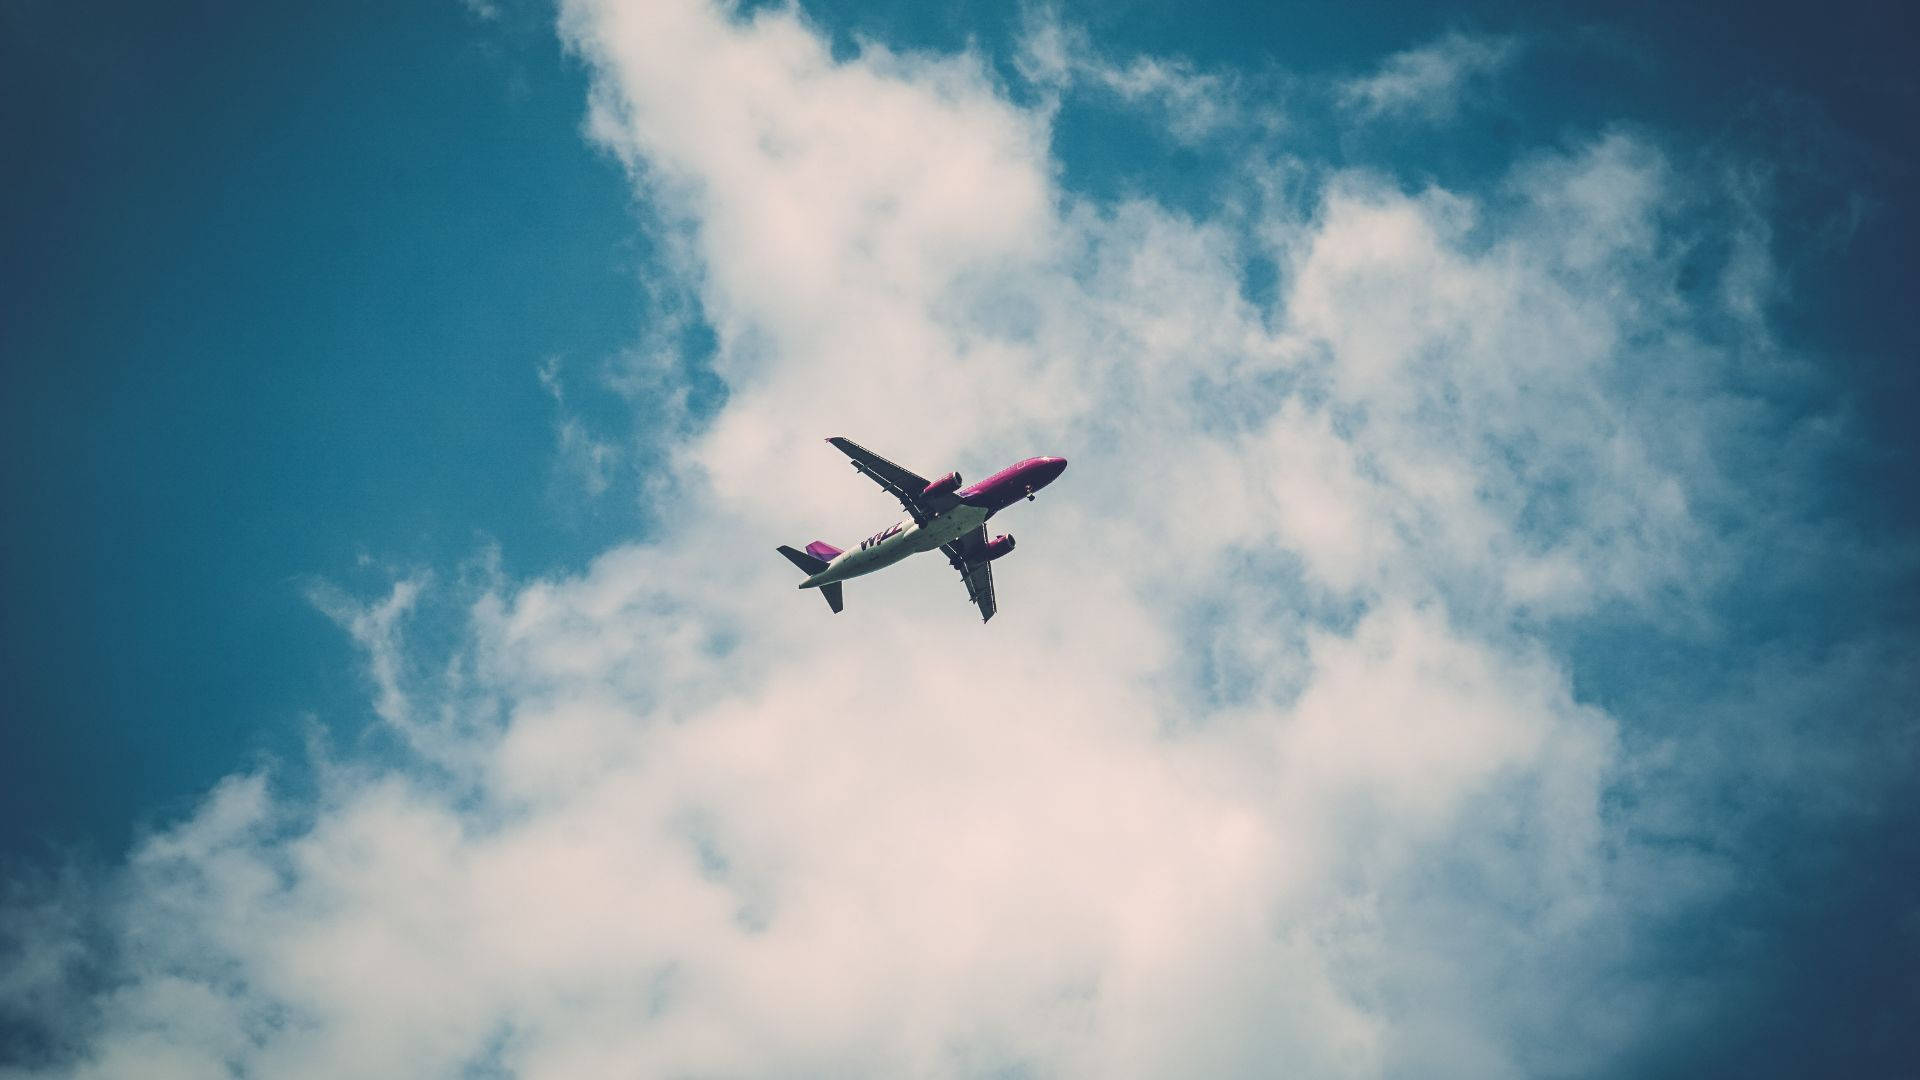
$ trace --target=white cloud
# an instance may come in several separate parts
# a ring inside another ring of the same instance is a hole
[[[1046,108],[1058,108],[1058,96],[1072,90],[1094,91],[1151,114],[1166,135],[1181,143],[1197,144],[1254,119],[1267,126],[1278,124],[1277,112],[1250,109],[1231,76],[1200,70],[1183,58],[1140,55],[1123,64],[1101,53],[1083,29],[1063,22],[1057,11],[1049,8],[1028,9],[1015,68],[1030,83],[1054,96]]]
[[[1368,117],[1394,116],[1440,123],[1452,118],[1475,83],[1501,71],[1513,59],[1518,47],[1513,38],[1476,35],[1453,31],[1428,44],[1392,55],[1373,74],[1344,82],[1339,89],[1340,98],[1349,107]]]
[[[1679,181],[1655,149],[1622,133],[1525,160],[1497,200],[1335,174],[1306,218],[1272,207],[1252,235],[1288,237],[1273,311],[1241,296],[1239,221],[1194,221],[1146,201],[1092,206],[1055,186],[1045,117],[1007,102],[978,58],[867,51],[842,63],[794,11],[580,2],[565,7],[562,32],[594,70],[593,137],[617,154],[677,235],[675,266],[713,323],[728,404],[678,456],[661,540],[606,552],[584,575],[518,584],[470,574],[448,649],[413,640],[423,581],[366,606],[321,596],[369,655],[378,710],[422,755],[417,769],[325,760],[313,806],[278,797],[259,775],[229,780],[187,821],[142,846],[115,910],[120,976],[75,1027],[87,1047],[73,1075],[457,1076],[479,1063],[527,1077],[688,1074],[972,1075],[1014,1070],[1071,1075],[1523,1075],[1596,1069],[1642,1034],[1584,1019],[1627,934],[1600,796],[1620,765],[1614,719],[1577,697],[1540,624],[1687,594],[1712,546],[1695,510],[1721,495],[1715,416],[1658,391],[1665,368],[1710,369],[1727,345],[1673,281],[1663,197]],[[926,470],[980,470],[1032,452],[1065,453],[1075,464],[1039,505],[1009,515],[1026,540],[999,572],[1004,613],[983,631],[943,565],[910,565],[849,587],[849,612],[831,618],[769,551],[775,542],[858,535],[887,505],[818,441],[843,432]],[[1659,986],[1609,985],[1615,1007],[1657,1029]],[[58,982],[73,939],[48,932],[35,986]]]
[[[558,413],[555,425],[557,468],[592,499],[605,494],[612,482],[612,471],[622,462],[621,448],[613,442],[595,435],[589,423],[568,408],[559,357],[549,357],[539,368],[538,375],[542,386],[553,399]]]

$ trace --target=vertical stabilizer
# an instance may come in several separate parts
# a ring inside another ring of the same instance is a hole
[[[776,550],[810,577],[828,568],[829,560],[818,553],[818,549],[824,549],[838,555],[839,550],[816,540],[807,551],[800,551],[784,545],[779,546]],[[843,610],[843,592],[841,583],[835,582],[819,586],[832,611],[837,614]],[[804,581],[801,588],[807,587]]]
[[[810,576],[827,568],[827,561],[805,552],[798,551],[788,546],[782,545],[775,549],[797,567]]]

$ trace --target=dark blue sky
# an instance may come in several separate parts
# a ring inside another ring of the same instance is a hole
[[[303,714],[351,729],[365,708],[346,639],[304,599],[310,579],[353,580],[364,555],[380,571],[450,564],[492,537],[512,570],[571,565],[644,524],[631,504],[588,515],[548,499],[554,406],[536,374],[543,360],[591,364],[632,341],[640,311],[638,245],[621,176],[578,137],[585,80],[562,59],[543,19],[483,26],[458,5],[331,4],[304,14],[237,4],[126,5],[10,4],[4,38],[7,218],[0,256],[6,303],[5,482],[8,760],[30,764],[0,786],[0,847],[42,857],[72,844],[111,856],[138,822],[172,810],[253,751],[296,749]]]
[[[555,456],[556,405],[538,371],[557,360],[563,380],[618,356],[656,319],[647,221],[618,165],[581,137],[587,75],[555,40],[545,8],[512,6],[486,20],[457,3],[283,5],[22,1],[0,10],[0,455],[4,743],[0,752],[0,866],[114,862],[140,830],[178,816],[214,782],[262,754],[297,756],[310,716],[350,743],[371,715],[350,642],[306,597],[316,580],[375,591],[396,572],[452,569],[491,542],[510,576],[572,568],[650,526],[631,474],[590,502],[564,497]],[[1287,96],[1297,75],[1351,75],[1450,30],[1516,35],[1527,44],[1491,103],[1448,131],[1347,132],[1324,115],[1299,129],[1320,161],[1388,168],[1406,185],[1474,186],[1510,168],[1516,150],[1629,124],[1694,168],[1748,168],[1763,178],[1784,289],[1772,315],[1789,349],[1815,359],[1819,377],[1796,386],[1807,409],[1849,415],[1854,436],[1821,462],[1822,512],[1892,551],[1920,543],[1920,327],[1910,311],[1920,290],[1919,16],[1912,5],[1499,4],[1121,4],[1073,14],[1113,54],[1179,55]],[[1720,1070],[1822,1073],[1844,1049],[1860,1072],[1893,1075],[1915,1038],[1893,1028],[1917,991],[1882,935],[1913,934],[1920,862],[1911,800],[1814,839],[1832,844],[1815,859],[1783,854],[1768,900],[1742,910],[1774,952],[1747,1027],[1647,1063],[1644,1075]],[[1053,136],[1065,186],[1100,199],[1141,191],[1199,210],[1221,194],[1210,152],[1144,139],[1123,112],[1090,100],[1062,112]],[[1829,589],[1780,595],[1756,579],[1750,626],[1767,639],[1822,645],[1859,629],[1901,640],[1919,614],[1911,569],[1853,573],[1841,555]],[[863,38],[946,51],[977,43],[1010,77],[1019,10],[833,1],[804,5],[849,55]],[[1694,676],[1712,660],[1661,650],[1620,667],[1638,645],[1623,633],[1588,689],[1621,702],[1716,696]],[[1833,703],[1888,731],[1911,730],[1913,710],[1863,687],[1860,701]],[[619,429],[620,403],[588,394],[572,401]]]

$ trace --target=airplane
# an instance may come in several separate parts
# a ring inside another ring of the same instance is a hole
[[[1007,534],[988,539],[985,524],[994,514],[1024,498],[1028,500],[1063,472],[1068,462],[1062,457],[1036,457],[1022,460],[973,485],[964,487],[957,471],[931,481],[889,461],[844,438],[834,436],[826,441],[850,457],[853,467],[898,499],[909,516],[844,551],[821,540],[810,542],[803,551],[782,544],[776,550],[809,576],[798,588],[819,588],[834,614],[843,611],[842,582],[884,568],[917,553],[939,548],[961,575],[971,603],[977,605],[985,622],[997,612],[990,563],[1014,550],[1014,538]]]

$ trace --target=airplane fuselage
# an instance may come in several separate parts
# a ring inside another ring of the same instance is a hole
[[[999,511],[1023,499],[1031,500],[1067,467],[1064,457],[1036,457],[1023,460],[965,488],[957,471],[932,480],[892,462],[841,436],[826,440],[848,457],[856,470],[872,479],[907,511],[907,516],[846,550],[820,539],[800,549],[780,544],[775,550],[807,575],[798,587],[818,590],[835,615],[844,610],[843,582],[877,571],[918,553],[938,550],[960,574],[969,603],[977,607],[984,623],[998,610],[991,563],[1014,551],[1014,538],[1008,534],[989,538],[984,524]]]
[[[922,523],[906,517],[833,557],[827,566],[801,583],[801,589],[826,585],[877,571],[917,553],[934,550],[968,535],[1000,510],[1032,495],[1058,477],[1067,465],[1064,458],[1044,457],[1025,459],[977,483],[953,492],[960,502]]]
[[[808,578],[800,587],[812,587],[843,581],[882,569],[917,553],[934,550],[971,532],[992,516],[993,508],[962,503],[922,524],[906,517],[833,558],[824,570]]]

